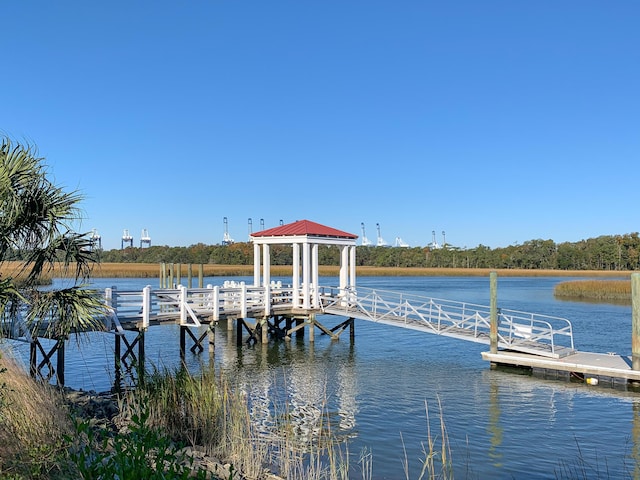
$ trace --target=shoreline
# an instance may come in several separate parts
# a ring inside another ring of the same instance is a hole
[[[356,271],[356,276],[487,276],[494,271],[500,276],[507,277],[582,277],[629,278],[633,271],[564,270],[503,269],[483,268],[457,268],[387,267],[357,266]],[[159,278],[160,270],[160,264],[139,263],[103,263],[96,266],[92,272],[92,277],[99,278],[131,278],[142,277]],[[253,276],[253,265],[232,265],[202,264],[203,276]],[[271,276],[286,276],[292,274],[292,266],[271,265]],[[320,265],[319,270],[319,276],[339,276],[339,266]],[[182,277],[187,277],[189,264],[173,264],[175,269],[180,266]],[[199,270],[199,264],[192,264],[192,276],[197,277]]]

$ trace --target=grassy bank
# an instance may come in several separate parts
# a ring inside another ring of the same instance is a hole
[[[359,266],[356,270],[357,276],[488,276],[490,272],[495,271],[502,277],[524,276],[529,277],[547,277],[551,276],[562,277],[623,277],[628,276],[633,272],[627,271],[564,270],[499,269],[435,268],[407,268],[385,267]],[[160,265],[155,263],[103,263],[95,266],[91,276],[98,278],[159,278]],[[232,265],[202,264],[204,276],[253,276],[253,265]],[[19,270],[19,262],[6,262],[0,271],[1,276],[14,276]],[[282,266],[272,265],[271,270],[271,276],[290,276],[292,272],[292,266]],[[319,266],[319,272],[320,276],[339,276],[339,266]],[[180,264],[181,276],[186,277],[188,273],[188,264]],[[55,276],[63,276],[64,272],[60,266],[50,273]],[[197,277],[200,266],[193,264],[192,269],[192,276]],[[178,269],[178,264],[174,264],[174,269]]]
[[[589,300],[601,302],[631,303],[631,280],[574,280],[558,283],[554,289],[554,296],[565,299]]]

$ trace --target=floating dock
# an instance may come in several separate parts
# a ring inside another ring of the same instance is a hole
[[[593,379],[599,380],[604,377],[608,379],[619,379],[634,384],[640,384],[640,371],[632,370],[632,360],[630,356],[623,356],[611,353],[576,352],[562,358],[551,358],[525,353],[509,351],[499,351],[496,353],[482,352],[482,358],[491,362],[492,366],[503,366],[545,371],[566,372],[584,380],[588,383],[596,383]]]

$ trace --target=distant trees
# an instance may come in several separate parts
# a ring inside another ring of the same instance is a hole
[[[638,233],[620,235],[602,236],[577,242],[556,243],[552,240],[535,239],[527,241],[522,244],[492,249],[484,244],[467,250],[452,246],[434,249],[427,247],[393,247],[357,246],[356,262],[360,266],[398,267],[479,268],[530,269],[587,270],[640,270],[640,238]],[[132,247],[101,252],[101,260],[105,262],[186,263],[249,265],[253,263],[253,245],[245,241],[226,246],[197,244],[189,247],[160,247],[140,248]],[[292,247],[278,245],[271,248],[271,261],[273,265],[290,265],[292,261]],[[319,251],[319,264],[324,265],[339,265],[339,249],[329,246],[320,246]]]

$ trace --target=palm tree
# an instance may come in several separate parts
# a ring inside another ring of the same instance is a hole
[[[5,137],[0,143],[0,272],[0,320],[4,326],[20,318],[24,319],[32,337],[37,341],[38,336],[51,338],[64,342],[70,334],[100,328],[100,317],[105,314],[105,306],[97,291],[84,288],[93,266],[97,264],[97,256],[88,233],[80,234],[73,231],[73,225],[82,219],[78,204],[83,198],[77,191],[66,192],[48,179],[46,167],[33,146],[16,143]],[[67,287],[59,289],[42,288],[42,280],[53,277],[54,267],[62,268],[62,275],[70,279]]]

